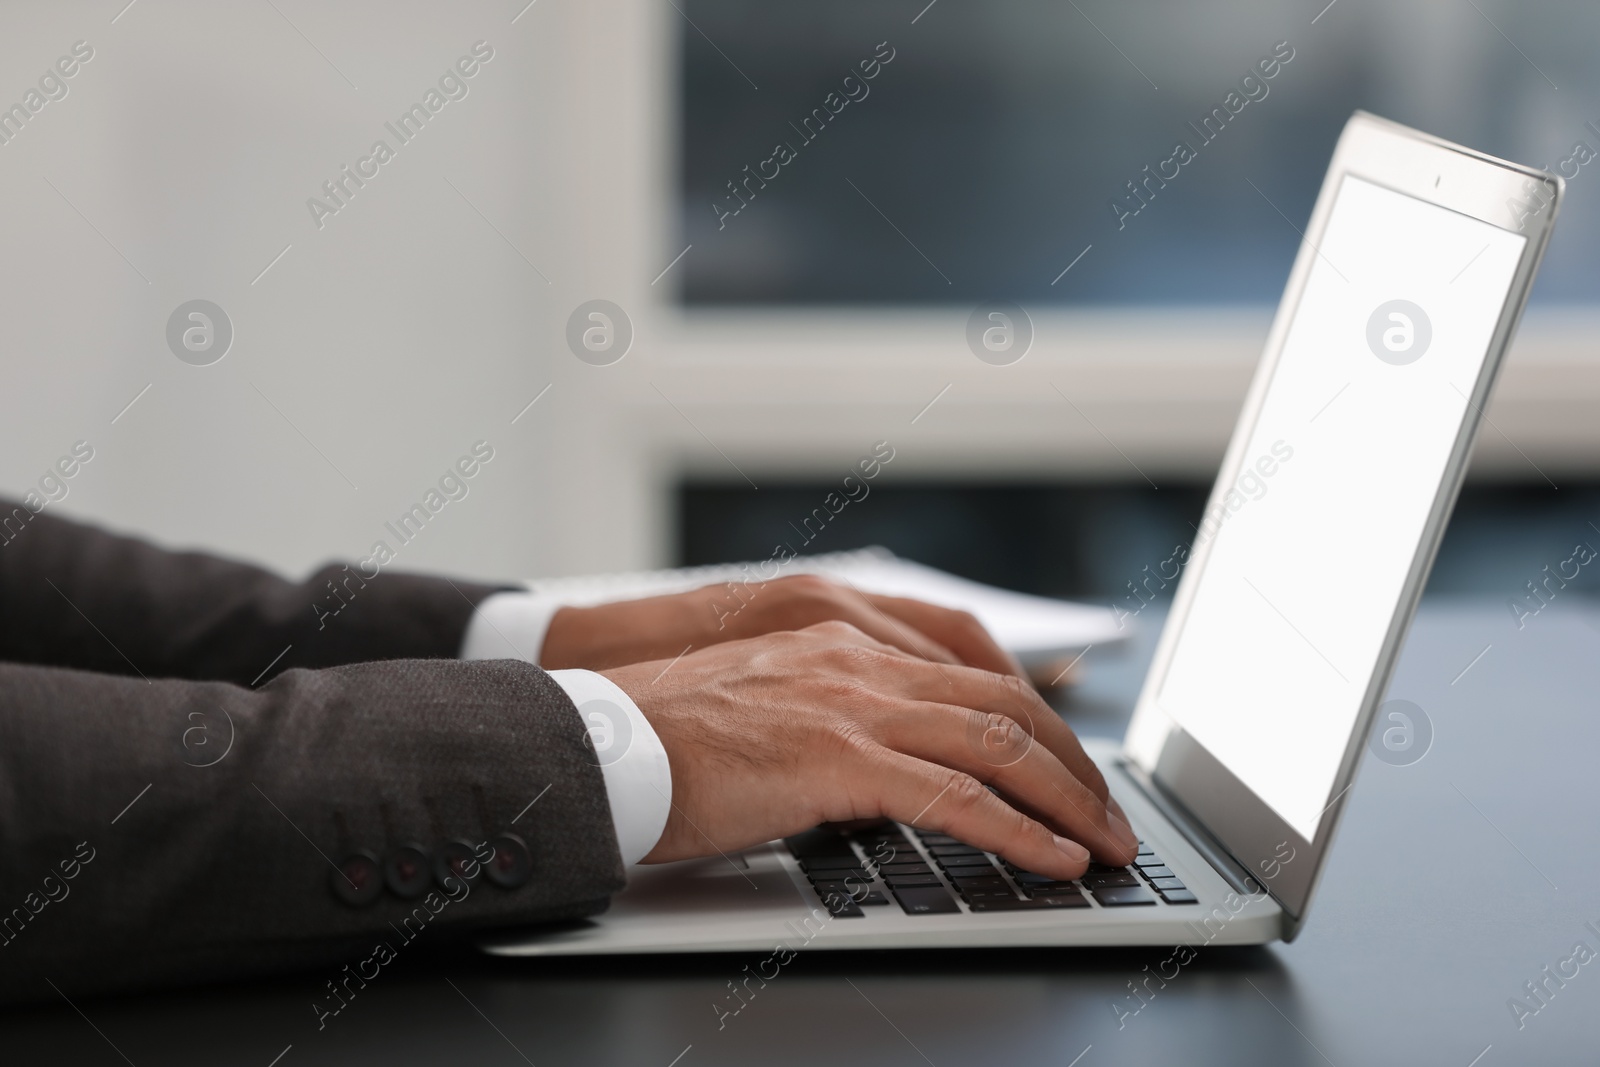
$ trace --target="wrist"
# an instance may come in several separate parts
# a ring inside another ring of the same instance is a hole
[[[689,597],[663,596],[582,607],[564,606],[552,617],[539,662],[547,669],[585,669],[597,671],[679,655],[688,644],[698,648],[709,642],[707,618],[699,618]]]
[[[552,616],[539,657],[539,664],[547,670],[592,669],[596,666],[590,653],[596,641],[595,608],[569,606],[561,608]]]

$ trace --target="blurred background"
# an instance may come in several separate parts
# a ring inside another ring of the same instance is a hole
[[[205,547],[298,574],[327,557],[359,557],[478,440],[495,458],[399,555],[396,566],[502,579],[766,556],[879,440],[895,451],[870,497],[840,514],[808,551],[883,544],[916,559],[1014,588],[1104,600],[1192,535],[1340,126],[1359,107],[1569,178],[1567,207],[1494,402],[1431,592],[1506,597],[1600,531],[1600,167],[1576,147],[1600,151],[1600,7],[1487,0],[1141,2],[1010,0],[615,0],[434,3],[126,0],[62,5],[0,2],[0,106],[22,106],[0,122],[0,493],[20,497],[81,440],[95,451],[50,508],[178,545]],[[1293,56],[1183,173],[1121,226],[1109,203],[1159,160],[1274,50]],[[990,300],[1021,304],[1034,327],[1027,356],[1003,367],[976,359],[964,336],[971,311]],[[200,298],[222,309],[234,333],[224,356],[201,366],[176,356],[167,324],[180,305]],[[578,344],[593,299],[620,307],[632,339],[601,359]],[[417,103],[428,115],[405,139],[390,130]],[[394,158],[363,165],[381,138]],[[341,169],[378,168],[358,186]]]

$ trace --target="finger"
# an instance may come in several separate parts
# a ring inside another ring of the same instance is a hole
[[[935,666],[926,657],[908,648],[896,645],[855,625],[852,621],[836,618],[830,618],[825,621],[810,624],[797,632],[823,644],[824,648],[838,651],[847,648],[865,649],[880,654],[894,662],[920,664],[931,669],[947,669]],[[844,669],[862,670],[859,664]]]
[[[1056,831],[1089,848],[1101,860],[1122,866],[1133,862],[1137,841],[1119,827],[1104,803],[1051,752],[1029,735],[1018,721],[1005,715],[949,705],[905,702],[874,721],[874,737],[881,744],[897,752],[964,773],[1001,790],[1012,803]]]
[[[945,833],[973,846],[1000,855],[1022,869],[1071,880],[1085,874],[1091,856],[1088,850],[1068,838],[1063,837],[993,795],[978,779],[961,772],[881,748],[871,768],[871,786],[876,792],[876,802],[886,816],[915,827]]]
[[[1120,809],[1113,811],[1105,805],[1110,796],[1103,774],[1083,750],[1074,732],[1055,713],[1036,691],[1015,676],[1003,675],[958,665],[948,666],[919,662],[902,654],[878,660],[869,673],[876,688],[883,692],[933,704],[955,705],[1008,717],[1059,760],[1075,781],[1088,790],[1088,798],[1063,790],[1067,803],[1080,805],[1089,819],[1123,849],[1137,849],[1137,838]],[[969,747],[992,765],[1013,761],[1015,754],[987,751],[982,730],[969,737]],[[848,624],[834,623],[842,631],[838,642],[860,644],[869,639],[858,633],[852,635]],[[879,651],[890,652],[880,644]]]
[[[1109,795],[1103,776],[1083,750],[1075,734],[1035,690],[1015,676],[998,674],[964,666],[940,668],[936,673],[911,662],[888,667],[897,672],[902,694],[916,700],[965,706],[976,710],[997,712],[1015,718],[1102,801]]]
[[[1131,828],[1131,824],[1124,810],[1114,797],[1108,795],[1106,799],[1106,804],[1109,810]]]
[[[868,600],[885,613],[909,624],[951,650],[966,664],[980,669],[1027,678],[1026,672],[1016,657],[1002,648],[977,618],[968,612],[943,607],[915,599],[864,593]]]
[[[911,625],[887,615],[866,601],[847,598],[835,602],[834,610],[839,619],[852,625],[874,639],[908,653],[917,658],[943,664],[959,665],[963,662],[956,653]]]
[[[941,663],[961,663],[961,657],[909,624],[885,613],[845,585],[815,575],[801,574],[774,579],[756,586],[754,591],[771,590],[771,595],[751,598],[757,606],[752,614],[734,619],[734,632],[750,636],[780,631],[800,630],[829,620],[847,623],[876,640],[919,658]],[[713,591],[715,587],[708,587],[697,595]]]

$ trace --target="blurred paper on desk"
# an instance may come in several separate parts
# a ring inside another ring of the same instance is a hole
[[[965,579],[897,556],[881,546],[859,550],[763,561],[605,575],[532,580],[528,588],[577,604],[592,604],[685,591],[713,583],[757,581],[760,577],[811,573],[833,578],[865,592],[914,598],[973,613],[1004,648],[1016,655],[1031,672],[1089,648],[1118,642],[1131,636],[1131,626],[1120,626],[1110,609],[1010,591]]]

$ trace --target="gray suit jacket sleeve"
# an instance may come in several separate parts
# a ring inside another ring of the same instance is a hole
[[[494,588],[383,573],[331,602],[325,584],[338,567],[295,585],[248,566],[193,554],[176,554],[41,515],[0,546],[0,997],[17,1000],[86,992],[309,966],[329,968],[312,990],[331,1011],[340,1003],[320,981],[365,981],[418,940],[437,946],[457,934],[489,927],[576,918],[597,912],[624,880],[601,775],[577,712],[558,685],[536,667],[516,661],[460,662],[454,659],[475,604]],[[346,872],[361,854],[402,861],[410,845],[434,859],[448,841],[465,842],[494,865],[516,849],[485,846],[509,833],[525,844],[532,876],[510,887],[443,876],[403,898],[401,878],[359,907]],[[251,685],[286,645],[293,649],[257,684]]]

